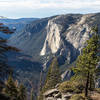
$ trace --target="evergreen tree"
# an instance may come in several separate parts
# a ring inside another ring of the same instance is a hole
[[[1,79],[5,80],[3,79],[8,76],[11,71],[12,71],[7,62],[7,57],[6,52],[11,51],[20,51],[16,48],[11,46],[6,45],[7,41],[7,39],[6,39],[1,36],[0,37],[0,79],[3,80]],[[7,27],[1,23],[0,24],[0,32],[2,32],[7,35],[8,34],[12,34],[13,32]]]
[[[8,95],[11,99],[12,100],[26,100],[27,96],[26,98],[26,90],[24,86],[24,85],[21,84],[18,88],[18,82],[13,80],[12,76],[10,75],[8,79],[5,83],[6,87],[3,89],[3,93],[6,95]]]
[[[43,82],[43,70],[41,70],[40,75],[40,77],[38,89],[38,95],[40,95],[42,88],[43,84],[42,86]]]
[[[16,100],[27,100],[27,97],[26,94],[27,96],[26,89],[22,83],[19,87],[18,92],[18,99]]]
[[[75,74],[80,75],[82,75],[85,79],[86,82],[85,87],[85,96],[88,96],[88,93],[89,85],[91,89],[94,83],[94,79],[95,73],[97,69],[96,66],[98,65],[99,59],[98,51],[100,47],[100,38],[98,34],[97,35],[98,31],[97,27],[95,27],[94,29],[93,27],[93,32],[94,32],[93,36],[88,40],[85,48],[83,48],[82,53],[78,58],[76,66],[78,67],[74,68],[74,70]]]
[[[34,100],[34,92],[32,88],[31,93],[31,100]]]
[[[7,95],[11,97],[12,98],[17,98],[18,91],[14,81],[11,75],[10,75],[8,79],[5,84],[6,84],[6,88],[4,88],[3,92]]]
[[[47,91],[46,90],[54,88],[57,84],[61,82],[61,78],[59,69],[58,65],[57,58],[54,58],[49,68],[47,75],[45,84],[43,88],[43,91]]]
[[[46,79],[45,83],[38,97],[38,100],[43,100],[43,93],[48,90],[54,88],[55,88],[56,85],[61,82],[61,78],[58,64],[57,59],[58,58],[54,58],[51,63],[49,67]]]
[[[4,91],[8,96],[14,96],[15,99],[17,92],[16,94],[17,90],[13,80],[11,76],[9,78],[6,83],[6,84],[4,84],[4,81],[8,76],[11,72],[12,74],[12,69],[11,68],[8,64],[7,52],[12,51],[17,51],[18,53],[19,50],[17,48],[9,46],[5,43],[7,43],[7,39],[2,37],[1,35],[0,38],[0,83],[3,83],[2,85],[0,84],[1,85],[0,88],[0,96],[2,96],[2,90],[3,88],[1,88],[5,86],[4,85],[6,85],[6,88],[4,88]],[[13,31],[12,31],[7,27],[1,23],[0,24],[0,32],[1,32],[7,35],[8,34],[13,34]],[[7,98],[4,93],[3,96],[4,98],[4,95],[6,99]],[[3,100],[3,98],[2,99]]]

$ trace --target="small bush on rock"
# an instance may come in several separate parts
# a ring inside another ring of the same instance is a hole
[[[64,83],[60,84],[59,89],[60,92],[65,93],[69,92],[78,93],[82,93],[84,87],[83,86],[83,85],[77,82],[73,81],[65,81],[67,82],[62,82]]]
[[[85,99],[83,94],[75,94],[69,99],[72,100],[87,100]]]

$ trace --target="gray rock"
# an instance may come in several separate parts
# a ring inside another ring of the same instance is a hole
[[[73,94],[72,93],[68,93],[64,94],[59,92],[58,89],[52,89],[47,91],[42,95],[44,96],[44,100],[69,100],[70,98]]]
[[[68,69],[68,70],[65,71],[61,76],[62,80],[71,80],[69,79],[73,76],[73,72],[72,71]]]

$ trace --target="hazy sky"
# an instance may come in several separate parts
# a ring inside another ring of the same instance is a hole
[[[100,10],[100,0],[0,0],[0,16],[3,16],[11,18],[29,17],[38,17],[38,18],[50,16],[55,15],[61,14],[74,13],[90,13],[99,12]]]

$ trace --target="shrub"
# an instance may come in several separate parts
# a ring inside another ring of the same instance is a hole
[[[82,92],[84,88],[82,84],[78,82],[72,81],[66,81],[62,83],[61,83],[59,87],[59,91],[63,93],[71,92],[78,93],[82,93]]]
[[[68,81],[61,83],[59,87],[59,91],[63,93],[69,92],[73,92],[75,89],[74,85],[71,85],[73,84],[69,81]]]
[[[100,88],[96,88],[95,90],[99,93],[100,93]]]
[[[69,99],[72,100],[87,100],[85,99],[83,94],[75,94]]]

